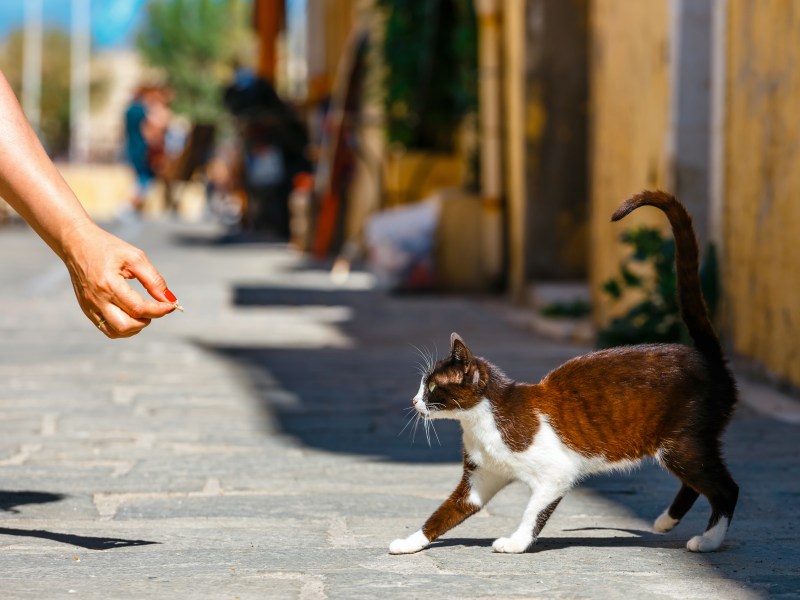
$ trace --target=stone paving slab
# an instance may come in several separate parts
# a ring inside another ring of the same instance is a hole
[[[533,551],[518,557],[491,553],[491,540],[514,529],[527,497],[522,485],[509,486],[481,512],[419,555],[389,556],[388,542],[415,530],[460,479],[459,432],[454,424],[440,423],[430,445],[419,430],[413,443],[404,415],[418,382],[416,346],[444,353],[452,329],[517,379],[534,380],[586,348],[539,339],[506,320],[502,303],[454,296],[389,296],[375,290],[368,275],[356,272],[344,286],[334,285],[326,271],[280,245],[222,242],[214,227],[147,222],[125,224],[115,230],[145,249],[165,275],[188,312],[163,319],[132,340],[110,341],[100,337],[79,311],[62,266],[35,236],[23,228],[0,229],[0,597],[5,598],[437,598],[800,598],[800,467],[797,425],[765,418],[743,405],[726,438],[730,466],[743,491],[725,551],[703,556],[686,552],[685,541],[702,529],[710,511],[702,500],[675,531],[658,536],[649,527],[677,489],[676,481],[651,464],[630,475],[603,476],[586,481],[562,502]],[[758,406],[761,396],[777,412],[774,392],[747,385],[749,404]]]

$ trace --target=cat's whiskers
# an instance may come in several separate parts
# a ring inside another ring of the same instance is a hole
[[[440,446],[442,441],[440,441],[431,417],[426,415],[423,419],[426,437],[429,447],[432,447],[430,432],[432,430]]]
[[[418,363],[420,370],[420,374],[424,377],[432,371],[435,361],[433,356],[426,346],[421,348],[413,344],[409,344],[418,352],[422,362]]]
[[[417,429],[421,419],[422,419],[422,414],[421,416],[418,412],[417,414],[414,421],[414,427],[413,427],[411,436],[412,438],[412,444],[414,443]]]
[[[426,346],[425,345],[425,349],[427,357],[429,367],[432,367],[435,363],[434,357],[430,349]]]
[[[439,445],[441,446],[441,442],[433,422],[433,415],[432,410],[436,410],[444,407],[444,404],[440,403],[428,403],[426,406],[428,412],[418,415],[422,417],[427,441],[430,448],[432,445],[430,433],[432,431]]]
[[[429,372],[429,368],[427,364],[422,362],[423,361],[418,361],[416,365],[418,373],[419,373],[421,377],[425,377]]]
[[[432,419],[429,419],[431,429],[433,432],[438,444],[441,446],[441,442],[435,429],[435,426]],[[430,441],[429,444],[430,446]]]
[[[408,416],[408,419],[406,423],[399,433],[398,432],[398,437],[410,426],[412,422],[419,419],[420,416],[417,412],[416,414],[412,414]]]

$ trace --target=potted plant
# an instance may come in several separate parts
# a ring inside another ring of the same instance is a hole
[[[384,17],[379,52],[382,69],[380,100],[385,120],[385,131],[389,149],[386,162],[385,183],[388,204],[408,203],[423,198],[436,188],[462,186],[469,171],[465,167],[471,158],[460,153],[460,135],[466,117],[475,112],[477,105],[477,29],[476,16],[472,0],[375,0]]]

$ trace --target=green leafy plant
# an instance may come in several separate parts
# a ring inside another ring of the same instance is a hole
[[[543,316],[553,318],[579,318],[588,316],[591,312],[591,305],[586,301],[582,299],[577,299],[569,301],[556,302],[543,307],[539,312]]]
[[[674,262],[675,246],[673,238],[665,238],[657,228],[641,227],[624,232],[621,237],[621,241],[632,248],[633,253],[621,264],[619,274],[605,282],[603,289],[614,301],[620,301],[627,291],[635,290],[642,298],[624,314],[615,318],[598,335],[598,345],[603,348],[615,346],[641,343],[674,342],[688,343],[690,339],[681,318],[677,294],[677,282]],[[718,302],[717,260],[715,246],[709,245],[700,273],[702,290],[711,315],[715,313]]]
[[[167,83],[174,92],[173,110],[197,122],[214,122],[223,114],[222,89],[232,77],[231,65],[250,38],[247,23],[249,4],[243,0],[153,0],[148,4],[146,20],[137,38],[137,46],[146,62],[163,71]]]
[[[477,107],[477,23],[473,0],[375,0],[385,15],[384,28],[379,51],[383,68],[383,79],[380,92],[386,120],[386,131],[389,142],[401,144],[409,148],[451,151],[455,142],[455,134],[462,118]]]

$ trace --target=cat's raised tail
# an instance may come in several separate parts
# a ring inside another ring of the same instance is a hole
[[[613,214],[611,220],[618,221],[640,206],[649,205],[660,209],[665,213],[670,223],[675,241],[677,284],[682,317],[697,348],[706,358],[714,362],[725,362],[720,343],[711,323],[701,290],[699,275],[698,245],[690,216],[683,205],[674,196],[662,191],[643,191],[626,200]]]

